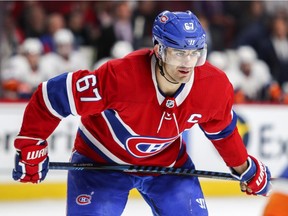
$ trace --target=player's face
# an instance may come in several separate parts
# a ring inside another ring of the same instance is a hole
[[[161,59],[163,59],[163,66],[165,70],[166,73],[175,81],[181,83],[187,83],[190,79],[201,53],[197,50],[181,50],[170,48],[166,48],[165,53],[165,57]]]

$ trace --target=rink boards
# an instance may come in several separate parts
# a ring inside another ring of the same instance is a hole
[[[288,106],[280,105],[238,105],[233,108],[239,116],[238,127],[249,152],[249,153],[257,157],[269,166],[273,176],[277,176],[288,162],[288,135],[286,122],[288,122]],[[18,132],[22,122],[22,117],[26,103],[15,103],[1,102],[0,107],[0,200],[32,199],[39,198],[65,198],[66,190],[65,182],[66,178],[66,171],[50,171],[45,182],[38,185],[28,184],[22,184],[12,181],[11,176],[11,171],[13,167],[14,154],[13,141]],[[188,150],[195,164],[197,169],[213,171],[229,172],[229,171],[210,142],[203,134],[197,125],[185,133],[185,138],[188,144]],[[49,147],[50,161],[68,161],[79,119],[80,118],[71,116],[63,120],[53,134],[49,139]],[[216,196],[241,195],[238,187],[238,183],[220,180],[209,180],[201,178],[201,183],[206,196]],[[139,197],[139,194],[134,190],[129,194],[133,197]]]

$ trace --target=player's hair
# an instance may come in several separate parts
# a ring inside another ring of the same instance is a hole
[[[165,50],[166,47],[169,47],[177,49],[194,50],[202,50],[200,58],[199,58],[196,66],[200,66],[204,64],[206,59],[207,54],[206,35],[204,30],[198,19],[191,11],[181,12],[171,12],[166,10],[162,12],[156,17],[154,22],[152,31],[153,37],[153,41],[154,45],[159,44],[160,48],[160,52]]]

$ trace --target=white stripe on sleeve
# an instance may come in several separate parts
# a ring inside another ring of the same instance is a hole
[[[78,115],[76,108],[73,94],[72,89],[72,75],[73,73],[71,72],[67,74],[66,82],[67,94],[70,108],[71,112],[71,114],[75,116],[76,115]]]

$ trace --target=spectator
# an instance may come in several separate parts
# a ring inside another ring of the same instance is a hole
[[[195,11],[202,15],[206,17],[209,22],[209,27],[211,34],[211,38],[213,45],[213,50],[222,50],[230,47],[232,42],[235,25],[235,19],[232,14],[229,10],[229,5],[230,7],[229,1],[193,1],[193,6]],[[236,1],[232,3],[239,5],[240,3]]]
[[[72,32],[75,38],[75,41],[77,45],[82,46],[87,46],[94,45],[96,41],[96,40],[99,36],[99,21],[97,18],[97,12],[96,14],[93,7],[95,4],[95,2],[81,1],[75,1],[72,5],[71,11],[67,16],[67,26]]]
[[[236,47],[243,45],[245,45],[252,46],[256,51],[258,54],[259,38],[261,38],[267,35],[267,21],[269,17],[265,9],[264,4],[262,1],[251,1],[248,6],[248,12],[247,16],[241,16],[241,21],[239,24],[239,28],[240,28],[238,36],[235,39],[235,43]]]
[[[95,5],[95,12],[97,15],[97,19],[99,20],[101,28],[106,28],[112,25],[113,19],[113,14],[115,6],[115,2],[110,1],[106,1],[104,2],[96,2]]]
[[[133,47],[130,42],[124,41],[117,41],[113,46],[111,50],[111,53],[109,57],[105,57],[97,61],[93,67],[93,69],[98,69],[101,65],[105,63],[109,60],[117,58],[122,58],[128,54],[129,53],[133,51]]]
[[[272,20],[270,27],[270,35],[264,38],[260,41],[259,52],[259,58],[263,59],[267,63],[269,67],[273,77],[280,85],[282,88],[288,81],[288,25],[286,17],[276,15]]]
[[[64,28],[66,25],[64,18],[61,14],[57,13],[53,13],[49,15],[48,14],[47,23],[47,32],[40,38],[43,44],[44,48],[44,53],[53,52],[57,51],[56,50],[56,46],[54,43],[53,37],[55,33],[56,32],[60,29]]]
[[[240,78],[238,82],[239,86],[239,91],[243,93],[245,100],[241,102],[261,101],[267,96],[266,92],[268,91],[269,87],[273,80],[270,73],[269,68],[264,61],[258,59],[256,51],[252,47],[248,46],[240,46],[236,52],[238,57],[239,63],[239,69],[234,73],[239,73],[239,78]]]
[[[47,54],[43,57],[43,64],[45,69],[45,73],[50,77],[52,77],[61,74],[61,73],[83,69],[89,69],[90,67],[89,63],[86,59],[82,53],[74,48],[74,37],[71,31],[67,29],[60,29],[55,33],[53,38],[56,45],[56,53],[52,52]]]
[[[13,55],[17,54],[17,52],[21,43],[23,43],[23,42],[25,38],[23,31],[17,25],[17,24],[11,14],[7,13],[5,16],[1,16],[3,17],[3,25],[1,35],[2,39],[1,44],[1,50],[2,58],[8,58]]]
[[[98,60],[105,57],[109,57],[110,55],[111,49],[114,44],[119,40],[127,41],[131,43],[133,43],[133,38],[132,15],[132,9],[130,6],[129,2],[124,1],[126,2],[116,2],[115,5],[114,15],[113,20],[111,24],[107,26],[102,26],[101,33],[101,34],[98,41],[97,52],[97,60]]]
[[[86,45],[90,45],[91,44],[90,33],[88,27],[88,25],[85,25],[84,21],[84,17],[82,13],[79,11],[75,11],[71,13],[70,12],[68,19],[68,27],[72,32],[74,36],[75,40],[75,44],[78,46]]]
[[[134,39],[133,46],[136,50],[137,49],[145,47],[151,47],[151,39],[152,35],[151,34],[152,24],[156,16],[157,15],[155,10],[154,10],[157,4],[155,1],[139,1],[136,9],[133,14],[132,18],[134,34]]]
[[[25,1],[24,4],[25,4],[20,19],[21,24],[22,22],[22,27],[26,37],[35,37],[40,38],[44,33],[45,35],[46,21],[46,13],[44,9],[39,2],[33,1]]]
[[[27,38],[20,47],[19,54],[14,56],[9,59],[6,66],[2,72],[2,83],[4,91],[4,97],[12,99],[28,99],[32,94],[40,82],[44,81],[48,78],[43,72],[41,62],[41,56],[43,48],[41,43],[39,39],[33,38]]]

